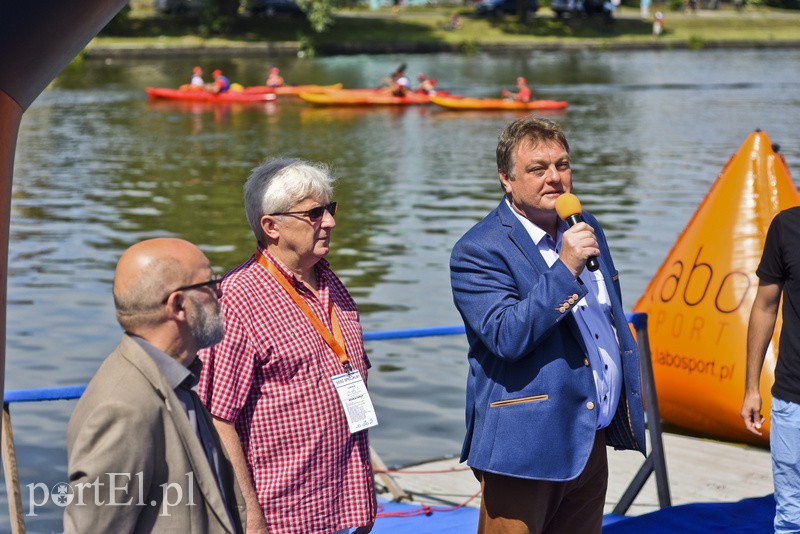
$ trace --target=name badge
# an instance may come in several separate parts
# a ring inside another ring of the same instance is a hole
[[[340,398],[347,420],[350,432],[355,433],[378,425],[377,416],[365,384],[358,369],[350,372],[332,377],[333,384]]]

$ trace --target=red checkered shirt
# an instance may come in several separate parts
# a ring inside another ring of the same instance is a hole
[[[256,488],[260,505],[271,533],[330,533],[344,528],[368,524],[375,520],[376,507],[367,431],[350,434],[344,410],[330,378],[343,373],[342,363],[279,282],[259,263],[255,255],[227,275],[223,283],[222,307],[226,322],[224,339],[214,347],[199,352],[204,365],[199,384],[200,395],[213,415],[235,424]],[[332,301],[344,336],[347,355],[354,369],[358,369],[365,381],[370,364],[363,346],[362,333],[355,302],[323,259],[316,266],[319,300],[269,253],[259,246],[259,253],[263,253],[294,285],[303,299],[329,329],[328,301]]]

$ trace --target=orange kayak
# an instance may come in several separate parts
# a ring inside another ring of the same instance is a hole
[[[565,101],[543,100],[537,100],[529,102],[521,102],[503,99],[481,98],[472,98],[434,95],[430,97],[431,102],[437,105],[454,110],[557,110],[566,109],[569,104]]]
[[[250,93],[274,93],[278,95],[296,95],[302,92],[321,92],[341,90],[343,86],[342,82],[337,84],[325,85],[308,84],[304,85],[286,85],[277,87],[261,86],[250,86],[245,88],[243,92]]]
[[[161,99],[206,102],[249,103],[254,103],[274,101],[278,97],[273,93],[247,93],[243,91],[229,91],[222,93],[214,93],[201,89],[183,89],[161,88],[146,88],[146,92],[151,99]]]

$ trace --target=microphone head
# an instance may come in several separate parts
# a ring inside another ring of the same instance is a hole
[[[571,215],[581,214],[582,211],[580,202],[574,194],[568,193],[564,193],[557,198],[555,207],[559,217],[563,220],[568,219]]]

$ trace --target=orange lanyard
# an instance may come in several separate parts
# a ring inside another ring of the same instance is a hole
[[[334,308],[331,299],[329,298],[328,306],[333,332],[328,329],[311,309],[292,284],[279,270],[273,263],[268,260],[259,249],[256,253],[258,257],[258,262],[267,269],[270,274],[279,282],[300,309],[307,317],[311,323],[338,357],[346,370],[349,371],[351,368],[345,348],[344,337]]]

